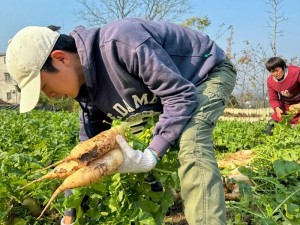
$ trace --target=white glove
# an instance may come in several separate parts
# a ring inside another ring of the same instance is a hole
[[[64,223],[64,218],[62,218],[61,223],[61,225],[68,225]],[[76,223],[71,223],[73,224],[67,224],[70,225],[74,225]]]
[[[147,149],[143,152],[139,150],[135,150],[131,147],[121,135],[116,136],[116,141],[119,147],[122,151],[124,156],[124,160],[120,167],[116,170],[116,172],[121,173],[134,173],[147,172],[153,169],[156,165],[158,161],[158,160],[154,153],[149,149]]]

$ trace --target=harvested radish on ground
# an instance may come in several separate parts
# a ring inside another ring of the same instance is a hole
[[[74,188],[79,187],[87,186],[91,184],[99,181],[108,175],[114,172],[122,163],[124,159],[123,152],[118,148],[116,148],[104,154],[102,157],[95,160],[86,166],[79,169],[67,177],[63,182],[56,190],[43,210],[40,215],[37,219],[40,219],[46,210],[58,195],[65,190]],[[114,140],[115,142],[115,137]]]
[[[80,164],[84,164],[80,166],[88,165],[87,164],[100,157],[107,152],[116,147],[116,143],[115,139],[117,135],[122,134],[120,135],[124,135],[124,127],[122,126],[116,126],[100,133],[94,137],[88,140],[82,142],[75,146],[72,150],[67,157],[49,166],[42,169],[43,170],[47,169],[65,162],[73,160],[78,162]]]

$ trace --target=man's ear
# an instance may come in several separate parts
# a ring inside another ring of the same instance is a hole
[[[69,59],[68,55],[66,54],[67,53],[61,50],[55,50],[53,51],[52,51],[50,55],[52,59],[52,60],[57,61],[58,61],[64,64],[67,63],[67,62]]]

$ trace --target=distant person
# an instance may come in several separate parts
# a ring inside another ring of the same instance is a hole
[[[122,19],[111,22],[100,28],[87,29],[79,26],[69,35],[60,34],[55,27],[27,27],[18,32],[9,44],[7,51],[7,69],[21,89],[20,111],[25,112],[32,110],[38,101],[41,90],[49,97],[67,96],[75,98],[80,103],[83,113],[81,124],[80,140],[87,139],[110,127],[103,120],[110,121],[116,118],[125,121],[132,121],[150,116],[160,115],[153,132],[153,139],[145,150],[134,150],[123,140],[120,147],[123,151],[125,159],[122,165],[116,171],[120,173],[144,173],[152,170],[170,147],[176,144],[179,148],[179,176],[181,184],[181,193],[185,208],[185,215],[190,225],[226,225],[226,207],[221,177],[215,157],[212,138],[212,133],[218,119],[222,113],[236,82],[236,70],[221,48],[205,34],[182,26],[162,21],[150,21],[139,19]]]
[[[300,107],[300,67],[291,65],[287,66],[285,62],[282,58],[278,57],[271,57],[266,63],[266,67],[270,74],[267,80],[267,84],[269,100],[269,105],[273,108],[274,112],[272,116],[272,120],[269,121],[267,126],[266,133],[271,136],[274,125],[274,123],[282,121],[282,115],[286,114],[286,112],[292,110],[296,112],[295,116],[288,122],[291,124],[298,124],[300,115],[299,111]]]

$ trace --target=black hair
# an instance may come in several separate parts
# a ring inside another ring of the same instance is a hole
[[[266,65],[267,70],[270,72],[278,67],[282,68],[283,70],[287,67],[286,64],[286,63],[282,58],[278,57],[273,57],[271,58],[267,61],[265,65]]]
[[[67,51],[73,53],[77,53],[77,50],[74,38],[70,36],[64,34],[60,34],[60,35],[51,52],[52,52],[55,50],[62,50]],[[51,56],[49,56],[44,64],[42,68],[42,70],[46,70],[48,72],[58,72],[58,71],[52,64],[52,60]],[[61,27],[53,25],[50,25],[47,27],[53,31],[59,31]]]

